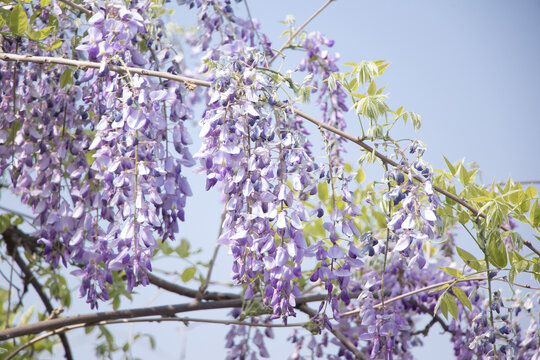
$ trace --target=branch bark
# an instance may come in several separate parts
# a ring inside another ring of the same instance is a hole
[[[93,313],[53,319],[38,322],[0,331],[0,341],[2,341],[21,336],[39,333],[43,331],[49,331],[72,325],[81,324],[94,324],[103,321],[138,318],[152,316],[158,316],[171,317],[178,313],[194,311],[241,307],[244,300],[237,294],[237,298],[225,299],[207,302],[202,302],[194,301],[190,303],[160,306],[113,311]],[[327,294],[316,294],[297,298],[296,300],[297,308],[309,302],[320,301],[326,298]],[[197,292],[196,290],[192,290],[195,297]]]
[[[424,313],[432,316],[432,320],[428,323],[424,329],[419,332],[426,336],[429,330],[434,323],[439,323],[443,330],[452,334],[455,335],[455,331],[451,330],[448,326],[440,316],[436,314],[426,306],[420,303],[419,303],[412,299],[411,298],[408,302],[419,309]]]

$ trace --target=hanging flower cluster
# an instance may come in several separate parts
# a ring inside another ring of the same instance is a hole
[[[242,42],[230,43],[230,51],[221,56],[223,63],[216,63],[215,77],[209,93],[210,99],[202,121],[200,135],[203,139],[203,144],[196,156],[206,174],[207,190],[219,182],[226,197],[226,215],[219,243],[229,246],[235,260],[233,268],[233,279],[241,283],[247,283],[246,301],[257,291],[264,295],[266,303],[273,306],[275,316],[294,314],[295,297],[299,294],[295,279],[301,278],[301,265],[307,246],[302,230],[304,222],[309,221],[310,215],[299,198],[316,192],[315,182],[317,167],[304,149],[303,134],[297,128],[298,124],[288,110],[277,105],[271,106],[266,100],[275,96],[275,91],[267,79],[255,70],[261,59],[254,50],[246,47]]]
[[[21,194],[22,200],[32,206],[35,216],[36,233],[48,259],[56,267],[61,259],[65,266],[69,261],[81,267],[73,273],[82,277],[81,293],[93,307],[99,299],[108,300],[106,282],[112,282],[112,271],[125,270],[129,291],[139,282],[147,284],[145,271],[151,269],[150,259],[157,246],[156,238],[167,239],[179,231],[178,221],[183,221],[186,198],[193,194],[181,168],[195,164],[188,147],[192,141],[183,124],[191,112],[183,101],[181,84],[164,84],[126,72],[121,76],[109,70],[110,63],[120,66],[141,66],[153,62],[154,58],[145,58],[139,50],[150,44],[145,38],[149,20],[144,18],[149,3],[133,4],[128,7],[121,1],[108,3],[103,7],[89,7],[95,11],[88,21],[88,27],[77,48],[81,56],[102,64],[100,70],[88,69],[80,76],[69,69],[53,68],[53,72],[45,73],[42,65],[29,65],[24,69],[2,65],[2,76],[10,86],[3,89],[2,106],[6,109],[14,103],[26,104],[2,119],[2,131],[6,138],[2,146],[2,170],[10,168],[14,192]],[[64,22],[72,21],[58,10],[57,16]],[[165,59],[168,53],[166,48],[157,58]],[[8,144],[9,131],[17,140]],[[169,149],[169,143],[175,146],[177,157]],[[26,147],[25,151],[14,148],[13,144]],[[30,43],[24,45],[39,51],[36,46]],[[50,14],[42,11],[43,22]],[[10,46],[18,47],[16,39]],[[62,84],[63,78],[68,78],[67,84]]]

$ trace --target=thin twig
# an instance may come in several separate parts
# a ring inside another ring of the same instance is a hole
[[[60,0],[58,1],[62,2],[67,5],[84,13],[88,15],[93,15],[93,13],[92,11],[87,9],[80,5],[74,3],[68,0]]]
[[[256,28],[250,10],[247,0],[243,0],[250,22],[252,27],[252,29],[256,36],[260,44],[263,44],[262,38],[261,38],[259,33]],[[269,67],[270,63],[268,61],[267,55],[265,51],[263,54],[265,61],[265,62]]]
[[[443,330],[452,334],[455,334],[455,331],[451,330],[441,317],[433,312],[431,309],[423,304],[419,303],[412,299],[407,301],[412,305],[417,307],[423,312],[432,316],[432,320],[426,326],[423,330],[413,333],[413,335],[418,335],[416,334],[422,333],[426,337],[429,331],[429,330],[434,323],[439,323]]]
[[[447,284],[463,282],[472,281],[483,281],[488,278],[481,276],[476,276],[474,277],[470,277],[466,278],[449,280],[447,281],[434,284],[417,289],[397,296],[386,300],[385,299],[384,304],[386,305],[413,295],[439,287]],[[341,312],[340,317],[353,315],[359,313],[362,309],[357,309],[342,313]],[[382,302],[373,306],[374,309],[382,308]]]
[[[17,211],[12,209],[1,206],[0,205],[0,210],[7,211],[5,212],[12,213],[21,217],[22,217],[33,220],[34,218],[30,215]]]
[[[102,325],[124,324],[133,323],[142,323],[155,322],[159,323],[164,322],[182,322],[187,326],[189,322],[193,322],[228,325],[235,325],[253,327],[278,328],[293,327],[302,327],[306,325],[306,322],[301,323],[279,324],[255,323],[242,321],[226,320],[218,320],[184,317],[159,317],[157,318],[135,319],[127,319],[107,321],[102,321],[92,324],[77,324],[68,326],[48,332],[42,335],[36,337],[21,345],[6,357],[5,360],[10,360],[21,351],[35,343],[57,334],[61,335],[66,332],[79,328]]]
[[[292,41],[306,26],[334,0],[328,0],[326,3],[307,19],[289,38],[277,51],[277,52],[272,58],[269,63],[269,67],[273,62],[283,50],[289,46]]]

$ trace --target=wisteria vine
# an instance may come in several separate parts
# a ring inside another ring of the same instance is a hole
[[[434,323],[450,334],[456,358],[539,359],[538,293],[507,296],[493,285],[510,260],[509,277],[521,272],[539,273],[538,259],[520,255],[522,244],[537,252],[509,226],[515,219],[535,227],[537,195],[510,182],[504,189],[487,189],[471,184],[475,174],[459,163],[449,165],[449,173],[434,170],[423,157],[426,147],[418,139],[402,146],[391,138],[390,131],[399,118],[419,126],[419,115],[399,109],[391,111],[375,81],[388,65],[383,62],[360,62],[348,73],[339,72],[340,55],[331,51],[335,44],[319,32],[296,32],[291,21],[287,44],[277,53],[258,20],[241,14],[241,7],[229,0],[183,0],[178,5],[197,21],[197,30],[183,32],[184,49],[175,49],[161,11],[166,4],[148,1],[83,1],[79,3],[52,0],[31,4],[8,3],[1,5],[0,40],[3,54],[50,56],[99,64],[99,68],[0,60],[0,173],[3,185],[33,209],[32,236],[37,239],[43,259],[53,270],[63,266],[81,279],[79,294],[94,308],[107,300],[114,275],[123,274],[127,292],[153,281],[151,260],[161,243],[174,242],[182,232],[186,203],[193,194],[186,172],[189,167],[205,175],[206,189],[218,188],[226,205],[218,245],[227,247],[233,259],[232,280],[241,291],[241,306],[230,313],[235,320],[248,318],[254,328],[233,324],[226,337],[227,359],[268,358],[271,352],[263,340],[274,338],[272,328],[258,329],[256,324],[269,324],[278,319],[285,324],[300,311],[307,314],[306,332],[294,330],[288,340],[295,346],[291,359],[318,358],[413,359],[411,348],[420,345]],[[472,237],[485,257],[479,259],[454,245],[452,231],[459,224],[475,228]],[[322,113],[317,127],[308,127],[297,107],[300,101],[309,101],[312,93]],[[359,169],[346,162],[345,143],[371,141],[373,146],[361,157]],[[151,70],[203,79],[209,88],[200,89],[193,83],[175,81],[131,68]],[[381,159],[384,175],[380,181],[365,184],[363,166]],[[509,196],[521,189],[522,199],[496,213],[489,208],[491,198]],[[288,71],[273,69],[274,60],[286,59],[286,51],[300,51],[303,58]],[[346,134],[348,110],[354,109],[363,128],[361,137]],[[453,178],[458,177],[469,199],[479,210],[456,194]],[[317,293],[317,309],[308,308],[304,296]],[[418,328],[419,319],[431,319],[423,331]],[[198,132],[201,148],[194,148],[192,137]],[[194,107],[198,103],[205,107],[199,119]],[[189,127],[192,119],[200,123],[195,132]],[[434,291],[423,290],[435,283],[443,284]],[[205,295],[200,293],[187,295],[201,301]],[[459,269],[454,251],[465,264]],[[197,61],[197,71],[187,65]]]

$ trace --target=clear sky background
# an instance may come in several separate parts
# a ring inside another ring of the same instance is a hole
[[[463,0],[443,1],[404,1],[400,0],[354,1],[338,0],[333,3],[307,27],[307,31],[317,30],[336,42],[332,50],[340,53],[342,62],[383,59],[392,63],[377,85],[388,85],[389,101],[392,109],[404,104],[406,109],[420,113],[424,123],[420,132],[405,131],[395,137],[417,137],[427,145],[426,159],[436,168],[445,168],[442,155],[453,161],[466,157],[466,161],[475,161],[481,168],[483,182],[504,181],[510,176],[517,180],[540,180],[540,128],[538,116],[540,105],[540,43],[540,2],[534,0],[524,1]],[[187,328],[179,324],[152,324],[148,325],[116,325],[112,329],[119,340],[136,331],[153,333],[159,346],[153,353],[144,339],[133,351],[133,355],[145,359],[219,359],[225,357],[224,342],[227,327],[219,325],[194,325]],[[195,196],[189,201],[183,233],[192,242],[192,246],[204,248],[201,259],[210,257],[218,230],[221,205],[216,192],[204,193],[204,177],[193,175],[191,181]],[[278,37],[286,28],[279,22],[292,13],[300,24],[325,2],[317,0],[277,0],[269,1],[251,0],[249,4],[252,15],[261,21],[263,30],[277,49],[286,39]],[[419,359],[431,359],[435,353],[439,360],[453,359],[451,345],[446,337],[436,336],[441,328],[433,327],[425,348],[414,351]],[[138,290],[141,294],[133,304],[124,304],[126,308],[138,306],[185,302],[185,300],[150,287]],[[92,341],[80,331],[69,334],[77,358],[93,359]],[[285,359],[294,347],[284,341],[291,330],[276,332],[278,339],[267,344],[273,359]],[[216,280],[228,280],[230,272],[230,261],[223,249],[216,268]],[[181,272],[187,264],[177,261],[163,261],[155,263],[155,268]],[[226,311],[188,315],[225,319]],[[355,115],[349,114],[350,133],[359,132]],[[349,146],[349,160],[354,163],[361,153]],[[83,300],[72,312],[90,312]],[[239,15],[246,12],[242,3],[235,5]],[[303,107],[317,117],[316,107]],[[64,353],[60,348],[53,358],[61,359]],[[175,18],[181,24],[185,14],[179,13]],[[3,196],[2,204],[7,206],[11,199]]]

